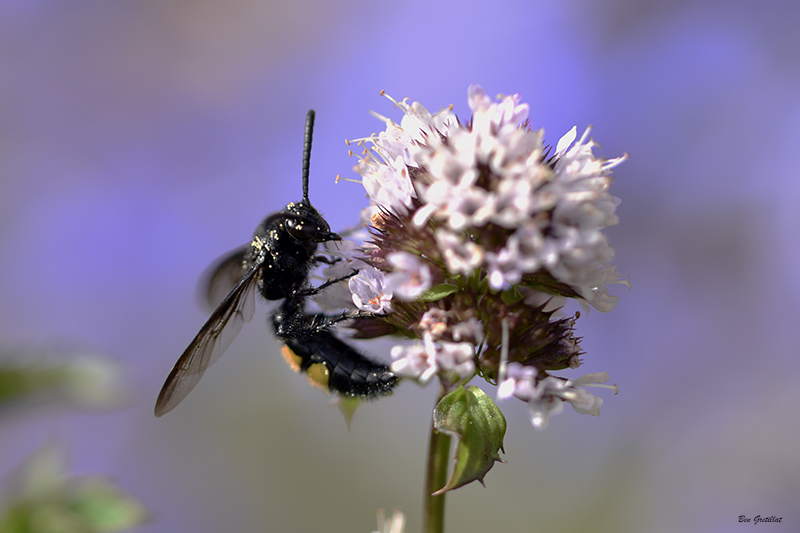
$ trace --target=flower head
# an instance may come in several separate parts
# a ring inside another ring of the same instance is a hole
[[[363,337],[394,333],[415,339],[412,344],[394,347],[392,371],[425,382],[436,376],[453,388],[478,374],[491,382],[500,382],[501,397],[514,396],[530,403],[533,424],[541,428],[566,400],[582,413],[599,414],[599,401],[566,379],[550,376],[551,371],[580,366],[580,340],[573,332],[578,315],[562,319],[554,314],[567,297],[607,312],[614,308],[617,298],[608,294],[607,283],[618,282],[620,276],[610,262],[615,254],[602,230],[617,223],[617,199],[609,194],[610,172],[628,156],[608,160],[595,157],[588,128],[579,138],[575,127],[558,140],[554,152],[544,144],[544,131],[530,128],[529,107],[518,94],[491,99],[477,84],[468,89],[468,103],[473,115],[467,123],[459,120],[450,105],[433,114],[417,102],[390,100],[404,113],[399,123],[377,114],[386,130],[357,141],[365,149],[356,166],[371,202],[368,213],[370,237],[360,258],[368,266],[349,282],[357,308],[384,316],[354,322]],[[372,320],[383,321],[383,328],[363,325]]]
[[[606,294],[605,285],[620,278],[610,261],[614,254],[601,230],[618,222],[614,212],[619,200],[609,194],[610,171],[627,158],[597,159],[592,151],[596,144],[588,136],[588,128],[578,140],[575,127],[558,141],[554,155],[547,157],[543,131],[527,128],[529,105],[520,102],[520,95],[502,96],[493,102],[477,84],[469,87],[469,104],[474,114],[470,122],[462,126],[449,106],[433,116],[418,103],[395,102],[406,113],[400,125],[386,118],[386,131],[363,140],[373,145],[356,167],[374,204],[402,216],[413,210],[412,221],[417,228],[433,223],[438,246],[450,272],[469,274],[480,268],[488,270],[490,286],[497,290],[519,283],[524,275],[544,272],[572,288],[578,296],[603,311],[612,309],[616,301]],[[503,238],[480,238],[503,233]]]

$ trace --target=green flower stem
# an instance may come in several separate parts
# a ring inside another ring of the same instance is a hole
[[[427,458],[423,508],[423,533],[444,533],[445,494],[433,497],[433,493],[446,485],[451,441],[451,436],[434,430],[433,423],[431,425]],[[436,402],[436,406],[446,394],[446,390],[441,385]]]

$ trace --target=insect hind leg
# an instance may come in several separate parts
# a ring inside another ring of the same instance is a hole
[[[331,285],[348,279],[358,274],[358,270],[354,270],[346,275],[329,280],[316,287],[310,286],[305,286],[295,291],[292,296],[286,299],[281,309],[272,317],[276,334],[281,339],[296,339],[313,336],[328,331],[339,323],[348,320],[360,318],[368,318],[379,316],[374,313],[366,311],[343,311],[336,314],[314,313],[306,313],[305,308],[306,297],[318,294]]]
[[[288,316],[284,315],[281,320],[277,321],[275,328],[277,336],[281,338],[294,338],[309,337],[329,330],[339,323],[347,320],[359,318],[367,318],[375,316],[373,313],[362,311],[346,311],[341,313],[333,315],[328,315],[320,313],[312,314],[296,313]]]

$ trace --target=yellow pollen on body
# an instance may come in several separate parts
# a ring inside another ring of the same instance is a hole
[[[306,371],[308,380],[310,384],[326,392],[330,389],[328,386],[330,374],[328,367],[323,363],[317,363],[311,365]]]
[[[255,236],[251,242],[251,246],[255,248],[256,250],[261,251],[264,247],[266,243],[266,242],[259,237],[260,236]]]
[[[303,360],[298,356],[287,346],[283,345],[281,349],[282,356],[288,365],[296,372],[300,373],[300,366]]]

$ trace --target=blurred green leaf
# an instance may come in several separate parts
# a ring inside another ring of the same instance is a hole
[[[54,442],[50,441],[37,449],[10,477],[10,483],[16,486],[17,497],[23,500],[30,499],[35,499],[57,490],[62,486],[67,473],[68,463],[65,451]]]
[[[61,382],[63,373],[60,369],[46,368],[33,364],[22,366],[0,366],[0,405],[20,399],[58,386]]]
[[[146,510],[139,502],[122,491],[107,480],[100,478],[88,478],[74,484],[71,493],[69,507],[74,514],[82,518],[85,523],[91,527],[91,531],[101,533],[111,533],[130,529],[147,521],[149,516]]]
[[[39,449],[13,473],[9,475],[7,486],[3,492],[5,500],[0,506],[0,533],[113,533],[127,530],[149,521],[149,514],[140,502],[124,492],[108,480],[98,477],[66,477],[66,459],[63,451],[51,442]]]
[[[25,405],[29,403],[66,402],[80,406],[97,407],[113,406],[119,403],[123,387],[120,386],[120,371],[117,365],[107,359],[92,355],[72,354],[56,363],[50,362],[36,354],[24,355],[25,362],[17,362],[24,356],[19,354],[12,358],[4,355],[0,360],[0,408],[10,406]],[[38,359],[33,362],[28,362],[32,359]]]
[[[445,283],[443,284],[437,285],[423,292],[417,299],[421,301],[436,301],[444,298],[458,291],[458,287],[455,285]]]

